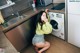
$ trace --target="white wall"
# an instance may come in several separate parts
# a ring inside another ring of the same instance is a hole
[[[65,0],[53,0],[53,3],[65,3]]]

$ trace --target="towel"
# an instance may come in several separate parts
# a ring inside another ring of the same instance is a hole
[[[0,13],[0,24],[4,23],[4,21],[3,17],[1,13],[1,10]]]

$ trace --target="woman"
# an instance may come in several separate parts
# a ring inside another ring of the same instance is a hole
[[[50,24],[48,19],[49,19],[45,11],[43,11],[39,13],[37,19],[36,32],[36,33],[32,40],[32,44],[34,45],[37,52],[40,53],[41,53],[46,50],[50,47],[50,43],[44,40],[44,34],[48,34],[52,32],[52,28],[51,24]],[[40,47],[41,49],[38,51],[38,50]]]

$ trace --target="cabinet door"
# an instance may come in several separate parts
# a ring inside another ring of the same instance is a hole
[[[26,41],[23,35],[22,36],[23,31],[22,33],[22,28],[19,26],[15,28],[6,33],[6,36],[8,39],[12,44],[18,51],[22,50],[26,45]]]
[[[24,48],[30,44],[31,44],[32,38],[34,35],[34,31],[35,33],[34,29],[35,28],[31,26],[34,26],[34,22],[33,22],[32,18],[28,20],[15,28],[14,28],[6,33],[6,36],[8,39],[17,50],[18,51],[20,51]]]

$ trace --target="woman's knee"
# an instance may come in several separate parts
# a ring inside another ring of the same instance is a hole
[[[50,47],[50,43],[48,42],[47,41],[45,46],[47,47]]]

